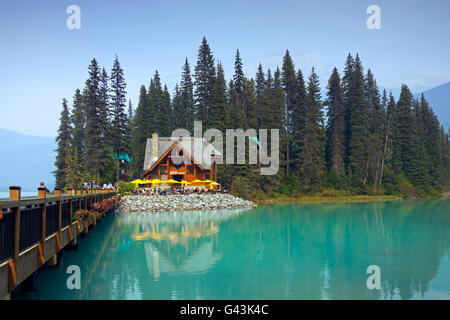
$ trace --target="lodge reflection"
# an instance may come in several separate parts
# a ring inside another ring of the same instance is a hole
[[[249,209],[235,209],[237,210],[197,211],[153,213],[140,213],[119,215],[118,224],[135,226],[135,231],[131,235],[132,242],[143,242],[146,264],[149,273],[157,281],[162,273],[176,274],[181,273],[201,273],[206,271],[221,258],[221,254],[217,252],[217,237],[220,223],[234,217],[238,216]]]

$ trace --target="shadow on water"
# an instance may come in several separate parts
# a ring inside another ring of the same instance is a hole
[[[64,251],[62,263],[56,267],[39,270],[33,285],[38,292],[15,298],[36,299],[391,299],[450,298],[450,249],[450,217],[448,211],[450,200],[434,200],[411,200],[357,203],[302,203],[265,205],[251,210],[240,209],[202,212],[156,213],[125,213],[109,216],[97,225],[80,244],[78,251]],[[68,266],[74,264],[81,267],[81,290],[68,290],[66,284]],[[378,265],[381,270],[381,290],[369,290],[365,284],[369,275],[365,272],[369,265]]]

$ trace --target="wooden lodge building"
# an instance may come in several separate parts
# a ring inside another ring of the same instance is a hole
[[[172,180],[180,181],[184,180],[190,182],[197,180],[208,180],[217,181],[217,159],[222,158],[222,154],[203,138],[187,137],[159,137],[155,132],[151,138],[147,138],[144,161],[144,170],[143,177],[146,179]],[[206,151],[211,154],[211,161],[203,161],[203,159],[196,159],[194,156],[194,146],[202,146],[202,152]],[[193,184],[198,186],[200,184]]]

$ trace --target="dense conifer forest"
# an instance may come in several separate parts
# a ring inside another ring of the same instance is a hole
[[[280,129],[280,168],[277,175],[263,176],[259,174],[258,165],[219,165],[218,181],[223,187],[246,198],[256,199],[299,196],[309,194],[326,196],[363,194],[420,196],[437,195],[447,190],[450,179],[450,153],[449,134],[441,125],[424,96],[416,100],[407,86],[403,85],[397,102],[391,93],[379,90],[373,71],[364,67],[358,55],[347,54],[344,71],[334,68],[329,78],[325,96],[321,95],[318,74],[313,70],[299,70],[287,49],[281,66],[273,70],[264,70],[260,63],[254,76],[244,75],[240,51],[235,52],[234,74],[226,76],[222,65],[214,56],[207,40],[203,37],[193,69],[187,58],[181,65],[181,79],[172,92],[161,81],[160,74],[156,70],[147,85],[141,85],[137,107],[126,101],[126,85],[124,71],[117,57],[109,74],[94,58],[88,68],[89,76],[82,89],[76,89],[70,110],[67,99],[63,100],[57,143],[56,169],[54,173],[58,188],[77,187],[83,180],[94,180],[101,183],[116,182],[118,178],[127,180],[141,177],[146,139],[156,132],[161,136],[170,136],[174,129],[185,128],[192,133],[194,120],[201,120],[204,128],[216,128],[224,132],[229,128]],[[124,173],[118,174],[121,169],[117,158],[119,154],[129,154],[130,161]]]

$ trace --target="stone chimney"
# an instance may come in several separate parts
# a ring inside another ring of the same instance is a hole
[[[158,159],[158,135],[156,132],[152,134],[152,150],[151,159],[150,163],[152,163]]]

